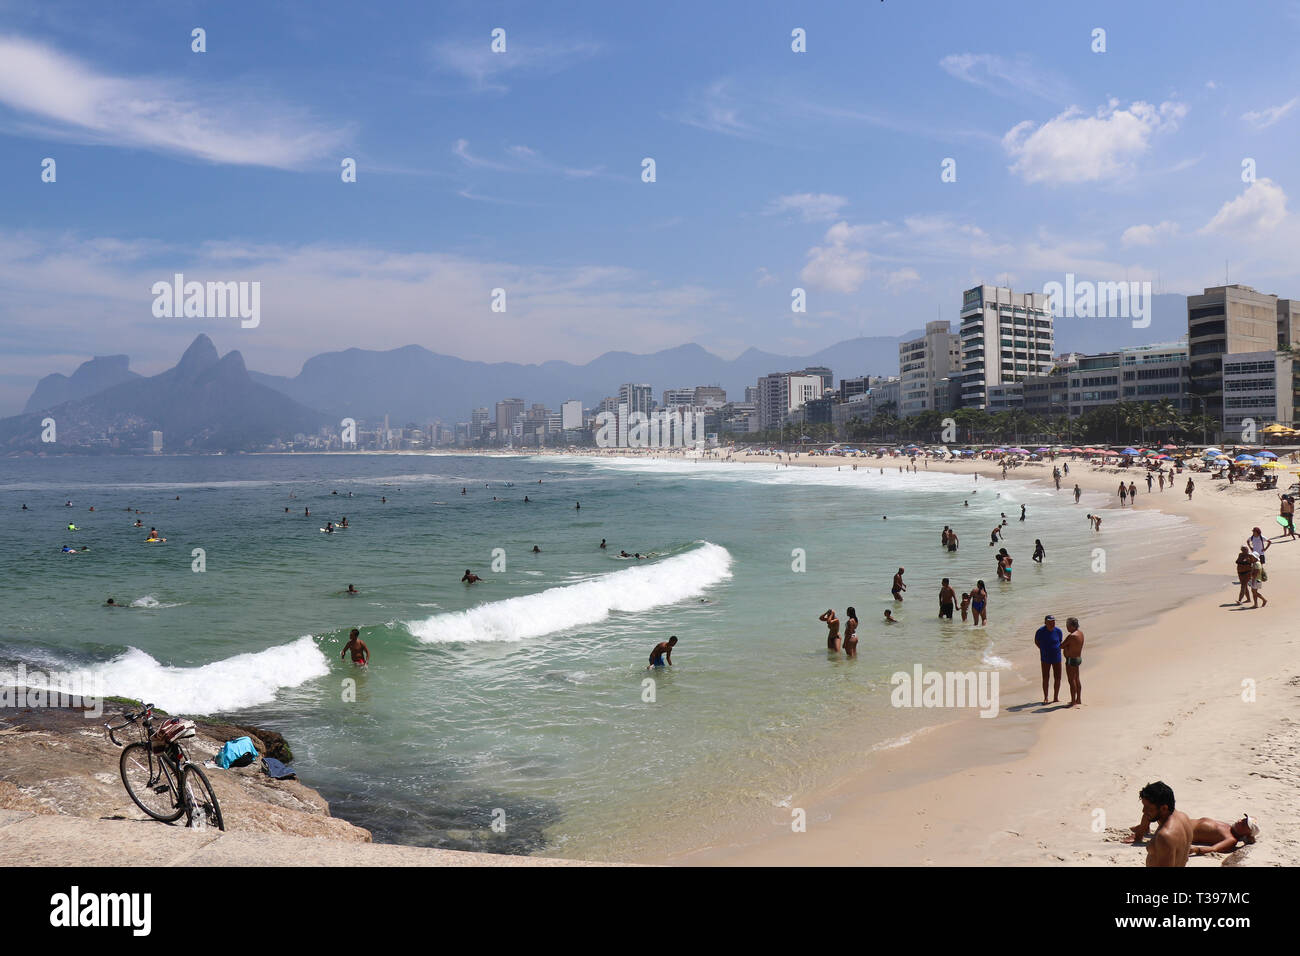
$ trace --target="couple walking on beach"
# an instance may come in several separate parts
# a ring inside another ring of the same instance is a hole
[[[1077,618],[1069,617],[1066,622],[1068,632],[1064,637],[1052,614],[1047,614],[1043,626],[1036,631],[1034,641],[1040,652],[1043,698],[1044,705],[1048,704],[1048,690],[1049,676],[1054,677],[1052,704],[1058,702],[1063,658],[1071,697],[1069,707],[1081,706],[1082,701],[1080,672],[1084,637]]]

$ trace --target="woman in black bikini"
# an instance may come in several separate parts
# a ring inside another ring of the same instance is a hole
[[[840,627],[839,620],[832,609],[828,609],[826,612],[819,616],[819,620],[827,624],[828,628],[827,649],[838,654],[841,648]]]

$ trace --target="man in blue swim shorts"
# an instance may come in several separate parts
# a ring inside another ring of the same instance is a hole
[[[650,654],[648,669],[652,667],[656,668],[665,666],[665,657],[667,666],[672,666],[671,655],[673,647],[677,644],[678,640],[677,636],[671,636],[667,642],[662,642],[656,645]]]
[[[1043,703],[1047,704],[1049,668],[1054,675],[1054,702],[1059,702],[1059,691],[1062,674],[1062,655],[1061,648],[1063,637],[1062,631],[1056,626],[1054,616],[1050,614],[1044,618],[1044,626],[1039,628],[1036,632],[1034,640],[1040,651],[1043,693]]]

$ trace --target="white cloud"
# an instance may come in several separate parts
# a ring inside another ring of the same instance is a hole
[[[770,272],[766,267],[759,267],[756,271],[756,284],[761,287],[776,283],[777,277]]]
[[[892,271],[887,274],[885,284],[887,289],[893,292],[900,292],[919,284],[921,280],[919,273],[911,267]]]
[[[1258,111],[1250,111],[1242,115],[1242,119],[1258,129],[1264,129],[1273,125],[1292,111],[1300,101],[1300,97],[1296,97],[1283,104]]]
[[[864,227],[854,227],[845,222],[839,222],[829,228],[823,240],[824,245],[812,247],[807,254],[808,261],[800,274],[801,280],[810,286],[846,294],[856,292],[868,276],[870,255],[865,249],[853,248],[866,234]]]
[[[129,78],[102,73],[82,61],[25,38],[0,35],[0,102],[30,120],[18,128],[19,132],[93,144],[137,148],[184,155],[215,163],[293,169],[334,152],[347,139],[347,130],[324,128],[299,110],[233,89],[193,89],[176,78]]]
[[[1287,218],[1287,198],[1283,189],[1268,178],[1262,178],[1249,185],[1241,195],[1224,203],[1216,214],[1199,232],[1206,234],[1219,234],[1240,238],[1256,238],[1260,233],[1272,231]]]
[[[1149,149],[1152,135],[1176,129],[1178,120],[1186,114],[1188,108],[1181,103],[1166,102],[1157,107],[1142,101],[1135,102],[1126,109],[1120,109],[1117,100],[1113,99],[1090,117],[1074,106],[1040,126],[1029,120],[1016,125],[1003,138],[1003,147],[1017,161],[1009,168],[1028,182],[1079,183],[1115,178],[1131,172],[1135,160]]]
[[[940,67],[956,79],[983,88],[1000,95],[1005,95],[1010,92],[1022,92],[1046,99],[1057,100],[1064,98],[1065,84],[1055,77],[1034,68],[1029,57],[1023,54],[1011,59],[992,54],[961,53],[945,56],[939,63]]]
[[[839,215],[841,208],[849,202],[846,197],[823,193],[814,194],[808,193],[798,193],[779,197],[771,201],[763,212],[769,215],[792,213],[798,213],[805,222],[828,220],[835,219]]]
[[[1159,240],[1172,238],[1178,235],[1180,229],[1176,223],[1169,221],[1163,221],[1155,225],[1141,224],[1130,227],[1124,231],[1121,237],[1121,245],[1126,246],[1153,246]]]
[[[501,78],[511,73],[544,75],[557,73],[576,63],[598,55],[602,49],[600,43],[584,40],[517,39],[513,33],[507,33],[506,52],[492,53],[490,36],[486,35],[466,39],[445,41],[431,46],[431,54],[436,65],[444,71],[457,74],[468,80],[476,91],[506,92],[508,88]]]

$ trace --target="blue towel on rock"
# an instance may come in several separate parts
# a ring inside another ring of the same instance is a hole
[[[275,758],[265,757],[263,759],[265,771],[274,779],[296,779],[296,775],[293,769]]]

